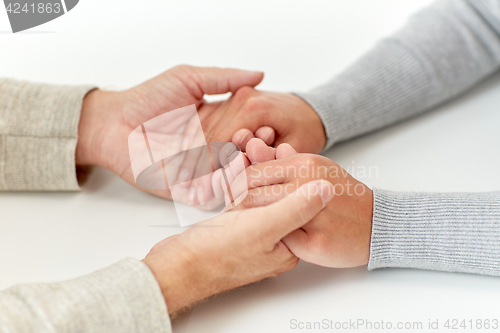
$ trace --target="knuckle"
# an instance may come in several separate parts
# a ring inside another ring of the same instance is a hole
[[[274,270],[271,274],[272,277],[276,277],[287,271],[291,270],[296,267],[299,261],[299,258],[292,256],[292,257],[284,262],[281,263],[276,270]]]
[[[170,72],[174,74],[179,74],[187,72],[191,70],[192,68],[191,66],[183,64],[179,65],[178,65],[170,69]]]
[[[244,86],[240,88],[233,94],[233,98],[235,102],[239,103],[243,102],[252,96],[256,93],[256,90],[253,88],[248,86]]]
[[[312,180],[314,179],[325,178],[328,174],[327,170],[332,169],[330,161],[325,161],[325,158],[323,156],[311,154],[300,154],[296,155],[294,164],[297,169],[298,167],[300,178]]]
[[[302,165],[308,166],[312,167],[318,164],[318,155],[310,154],[306,154],[301,160]]]
[[[204,76],[199,74],[201,73],[194,67],[189,65],[178,65],[169,70],[168,73],[179,80],[185,87],[188,91],[190,93],[195,96],[199,96],[199,98],[203,97],[203,92],[200,88],[200,85],[203,86]]]
[[[308,154],[299,154],[301,155],[296,155],[295,160],[295,166],[299,168],[310,167],[313,157]]]
[[[242,208],[246,208],[244,209],[250,208],[259,207],[257,199],[258,196],[250,192],[249,192],[242,202],[241,203]]]
[[[261,96],[253,96],[248,98],[242,108],[242,112],[256,113],[260,111],[264,111],[269,109],[268,107],[269,103]]]
[[[299,262],[299,258],[298,258],[294,256],[290,261],[286,267],[285,265],[285,271],[287,271],[291,270],[296,267]]]

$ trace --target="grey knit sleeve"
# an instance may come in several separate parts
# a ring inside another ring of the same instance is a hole
[[[312,106],[322,119],[327,135],[326,150],[336,142],[348,139],[383,127],[423,112],[469,89],[479,81],[498,69],[500,64],[500,0],[440,0],[425,9],[412,16],[407,25],[394,35],[379,42],[374,48],[339,75],[335,77],[329,82],[306,93],[296,93]]]
[[[83,98],[94,87],[88,86],[60,86],[23,82],[7,79],[0,79],[0,191],[57,190],[78,190],[75,163],[75,150],[77,142],[78,126]]]
[[[389,267],[412,268],[493,275],[500,276],[500,192],[478,193],[401,193],[374,189],[374,203],[370,257],[368,269]]]
[[[43,332],[50,333],[63,332],[68,333],[79,332],[112,333],[110,332],[131,333],[171,333],[171,327],[166,305],[159,286],[149,268],[143,262],[133,259],[126,259],[116,264],[86,276],[59,283],[33,284],[17,285],[0,293],[0,333]]]
[[[322,119],[328,138],[326,149],[337,142],[379,129],[423,112],[462,93],[499,68],[500,64],[500,0],[439,0],[413,16],[408,23],[396,34],[379,42],[374,48],[339,75],[329,82],[306,93],[297,94],[310,104]],[[500,275],[500,193],[398,193],[374,189],[374,208],[369,269],[388,267],[403,267],[496,275]]]

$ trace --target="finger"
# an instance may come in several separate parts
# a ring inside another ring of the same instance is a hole
[[[236,151],[229,158],[230,162],[228,171],[232,174],[234,178],[233,179],[246,169],[247,167],[251,165],[250,161],[244,153]]]
[[[227,195],[226,193],[225,198],[225,204],[227,207],[231,206],[232,208],[232,201],[228,193]]]
[[[271,127],[267,126],[263,126],[256,130],[255,134],[255,138],[256,137],[264,141],[266,145],[271,146],[272,146],[275,140],[275,130]]]
[[[184,199],[184,203],[190,206],[196,206],[198,205],[197,192],[196,188],[192,187],[189,187],[189,189]]]
[[[178,66],[176,69],[179,78],[187,87],[194,96],[199,99],[203,98],[203,94],[221,94],[229,92],[235,92],[240,88],[244,86],[249,86],[253,87],[259,84],[262,80],[264,75],[262,72],[239,70],[240,69],[208,67]]]
[[[196,192],[190,192],[191,188],[190,187],[182,186],[182,184],[176,184],[178,185],[169,186],[169,188],[171,192],[172,199],[174,202],[181,203],[193,206],[195,203],[196,196]]]
[[[276,149],[276,159],[280,159],[284,158],[297,154],[297,151],[290,145],[286,143],[282,143],[284,144],[280,144]]]
[[[240,159],[238,157],[243,155],[235,144],[231,143],[227,143],[222,147],[221,147],[220,151],[213,156],[213,158],[219,160],[220,169],[222,170],[221,187],[227,196],[226,201],[232,202],[232,197],[229,192],[229,186],[234,180],[237,174],[238,173],[233,174],[231,170],[231,163],[233,162],[235,168],[244,170],[245,166],[244,160],[238,163]]]
[[[220,171],[222,175],[220,185],[221,189],[222,188],[226,204],[228,204],[232,202],[229,191],[231,190],[230,185],[234,180],[235,178],[230,171],[228,167],[221,167]],[[231,191],[231,195],[232,197],[232,193]]]
[[[241,129],[234,133],[234,134],[232,138],[232,142],[240,147],[241,150],[245,152],[247,143],[253,138],[254,138],[254,134],[248,129]]]
[[[182,138],[182,144],[181,148],[183,152],[191,148],[200,146],[206,143],[199,117],[196,115],[191,118],[187,124],[186,128],[184,131]]]
[[[234,200],[235,208],[236,210],[240,210],[265,206],[269,205],[278,201],[293,193],[297,188],[296,184],[290,183],[285,184],[280,184],[260,187],[246,191],[240,195]]]
[[[189,150],[192,151],[199,151],[198,155],[198,159],[196,165],[192,165],[195,169],[190,182],[190,190],[188,196],[188,204],[195,205],[203,205],[207,202],[213,197],[213,193],[211,184],[212,170],[212,166],[210,160],[210,155],[208,149],[205,147],[200,147]],[[193,196],[197,199],[193,202],[192,197],[193,190],[196,194]]]
[[[213,197],[213,198],[209,200],[206,204],[197,206],[198,209],[205,211],[212,211],[216,209],[217,208],[223,207],[224,201],[223,199],[218,199],[220,198]]]
[[[246,158],[245,154],[240,151],[237,146],[232,143],[228,143],[222,147],[219,153],[219,157],[222,171],[223,179],[227,184],[221,184],[222,190],[223,188],[225,194],[227,194],[231,197],[231,201],[233,200],[232,193],[229,193],[230,185],[239,174],[245,170],[250,164],[249,160]]]
[[[229,191],[231,191],[231,195],[233,195],[232,193],[232,189],[230,186],[234,181],[236,177],[237,176],[234,176],[229,167],[230,166],[228,166],[224,168],[224,171],[226,178],[225,180],[227,185],[225,188],[226,189],[226,193],[229,194],[228,190]],[[233,198],[234,200],[234,197]]]
[[[249,212],[247,216],[251,218],[252,222],[248,224],[247,228],[249,233],[255,233],[257,230],[259,238],[267,239],[273,246],[284,237],[296,229],[300,228],[314,218],[326,205],[334,197],[334,190],[332,184],[324,180],[317,180],[305,184],[292,194],[281,200],[268,206],[259,208]]]
[[[216,155],[214,158],[218,157],[220,165],[224,167],[228,166],[231,161],[231,156],[235,157],[238,155],[233,155],[233,153],[238,152],[239,152],[238,148],[235,144],[231,143],[226,143],[220,150],[217,157]]]
[[[204,100],[202,100],[200,105],[198,107],[198,115],[203,129],[204,122],[214,114],[218,109],[222,107],[224,101],[208,102]]]
[[[208,174],[197,178],[192,181],[191,187],[195,189],[197,194],[197,197],[199,205],[203,206],[213,198],[212,181],[212,174]]]
[[[238,155],[233,158],[226,170],[227,174],[228,172],[229,189],[231,192],[232,200],[235,200],[236,198],[232,184],[234,180],[237,176],[241,174],[245,175],[246,173],[245,169],[250,166],[250,162],[244,153],[240,152],[234,152],[233,155]]]
[[[211,117],[210,124],[210,135],[217,140],[212,141],[226,141],[231,139],[238,130],[243,129],[248,129],[253,133],[259,128],[265,125],[264,122],[269,111],[265,108],[260,108],[247,107],[246,105],[251,97],[259,95],[259,92],[253,88],[249,87],[243,87],[236,92],[236,94],[232,95],[227,102],[221,106],[221,111],[216,113],[220,115],[217,117]],[[239,140],[234,143],[238,144]]]
[[[257,187],[286,183],[289,179],[289,171],[288,166],[293,166],[293,164],[288,164],[278,160],[273,160],[266,162],[253,165],[245,169],[245,173],[240,173],[231,184],[231,189],[235,198],[239,197],[244,192]],[[296,170],[296,168],[292,168],[292,170]]]
[[[271,160],[275,160],[275,153],[276,149],[268,146],[264,141],[260,139],[254,138],[249,141],[247,145],[247,155],[251,163],[254,164],[266,162]]]
[[[305,253],[306,248],[309,243],[308,234],[302,229],[298,229],[293,231],[282,239],[283,242],[291,252],[299,258],[303,258]]]
[[[214,173],[212,177],[212,188],[215,198],[219,199],[223,199],[224,197],[224,193],[223,184],[225,185],[221,169],[217,169]]]
[[[176,184],[182,184],[182,186],[190,186],[192,180],[193,180],[196,169],[202,153],[202,149],[195,148],[185,151],[184,155],[184,159],[179,167],[179,170],[176,181]]]

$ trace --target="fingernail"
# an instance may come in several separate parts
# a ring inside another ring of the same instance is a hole
[[[234,144],[230,144],[232,145],[230,152],[228,153],[228,157],[229,156],[235,152],[236,150],[237,152],[236,146]]]
[[[270,129],[267,129],[268,134],[267,135],[264,141],[267,145],[268,144],[267,142],[272,134],[273,134],[274,131],[273,130],[269,128]]]
[[[198,189],[198,200],[200,204],[200,205],[204,205],[206,203],[205,199],[205,195],[204,191],[201,187],[199,188]]]
[[[187,181],[189,177],[189,170],[187,169],[183,169],[179,174],[178,178],[178,182],[181,183],[183,183]]]
[[[227,158],[227,162],[225,166],[229,165],[229,164],[232,160],[231,161],[231,156],[235,153],[239,153],[235,150],[237,149],[235,148],[228,154]]]
[[[188,194],[188,196],[187,200],[189,205],[194,205],[194,204],[196,197],[196,190],[193,188],[191,188]]]
[[[243,142],[251,132],[247,132],[242,138],[241,140],[240,140],[238,145],[241,147]]]

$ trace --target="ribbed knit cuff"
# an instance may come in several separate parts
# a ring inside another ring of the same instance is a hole
[[[412,268],[482,274],[500,276],[500,192],[476,193],[403,193],[374,189],[374,200],[370,257],[368,269],[389,267]]]
[[[75,151],[78,134],[78,126],[83,99],[86,94],[95,87],[89,86],[57,86],[0,79],[0,190],[79,190],[75,167]]]

